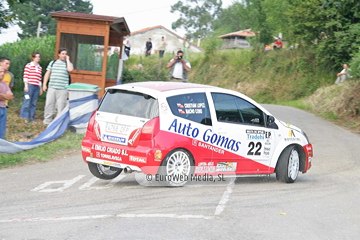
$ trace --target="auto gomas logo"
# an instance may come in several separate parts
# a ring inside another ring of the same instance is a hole
[[[211,129],[206,129],[202,135],[202,140],[207,143],[210,143],[216,146],[222,147],[232,151],[237,152],[240,148],[240,146],[241,142],[233,139],[213,133]],[[179,124],[177,119],[174,119],[170,126],[169,126],[168,130],[182,135],[194,138],[196,138],[200,135],[200,131],[198,128],[194,127],[191,126],[191,123],[186,124],[179,122]]]

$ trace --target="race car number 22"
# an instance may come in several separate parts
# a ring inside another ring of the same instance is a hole
[[[247,154],[248,155],[261,155],[261,151],[260,153],[262,146],[261,142],[253,143],[255,142],[250,142],[248,146],[250,148]],[[255,149],[255,153],[254,151]]]

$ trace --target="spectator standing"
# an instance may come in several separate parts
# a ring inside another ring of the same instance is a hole
[[[346,62],[343,66],[343,70],[339,73],[337,73],[337,78],[335,82],[335,84],[342,83],[348,78],[351,78],[350,74],[349,74],[351,70],[349,67],[349,66]]]
[[[43,124],[50,124],[53,119],[55,112],[55,105],[59,114],[65,107],[67,103],[67,97],[68,93],[66,88],[70,82],[70,72],[74,70],[73,64],[70,62],[70,58],[67,54],[67,50],[64,48],[60,48],[58,51],[58,59],[51,61],[47,67],[46,72],[44,76],[43,91],[46,92],[47,90],[46,99]],[[50,86],[47,88],[48,81]]]
[[[1,57],[0,60],[0,66],[3,66],[5,70],[5,74],[2,81],[3,81],[11,88],[15,87],[14,86],[14,75],[9,71],[8,71],[10,67],[10,59],[5,57]],[[8,101],[4,101],[6,102],[6,106],[8,109]]]
[[[169,68],[170,68],[169,79],[170,77],[171,81],[182,82],[188,82],[188,72],[190,71],[191,67],[190,62],[183,58],[183,51],[179,50],[174,58],[170,60],[166,67]]]
[[[187,38],[186,34],[183,38],[183,52],[186,57],[190,56],[189,55],[188,49],[189,47],[190,46],[188,40],[187,42]]]
[[[3,80],[5,74],[5,70],[4,66],[0,66],[0,139],[4,139],[5,138],[6,130],[7,112],[5,100],[12,100],[13,98],[13,94],[10,89],[10,88]]]
[[[164,53],[167,45],[168,45],[165,41],[164,35],[163,37],[162,35],[161,41],[159,45],[159,57],[162,58],[163,58]]]
[[[145,50],[145,56],[149,56],[151,55],[152,45],[151,39],[150,37],[146,43]]]
[[[36,108],[37,101],[40,94],[41,96],[43,92],[42,89],[42,68],[39,63],[41,56],[39,52],[33,52],[31,56],[32,61],[25,66],[24,71],[23,77],[24,85],[24,97],[22,106],[20,112],[20,117],[24,119],[27,122],[32,122],[36,123],[34,120]]]
[[[131,44],[129,40],[130,39],[126,39],[124,45],[124,51],[128,58],[130,57]]]

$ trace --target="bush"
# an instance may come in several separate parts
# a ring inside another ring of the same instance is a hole
[[[41,59],[40,64],[43,70],[44,75],[47,66],[50,61],[54,59],[55,43],[55,36],[45,36],[40,38],[30,38],[15,42],[16,43],[7,43],[0,46],[0,56],[10,58],[11,64],[9,71],[14,74],[15,84],[13,91],[18,91],[22,92],[23,88],[23,83],[22,79],[23,75],[23,71],[26,64],[31,61],[30,56],[34,51],[38,51],[41,55]]]

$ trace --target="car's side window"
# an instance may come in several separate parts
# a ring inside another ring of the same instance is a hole
[[[176,116],[205,125],[212,125],[211,120],[210,113],[207,100],[205,93],[188,93],[190,94],[185,94],[168,97],[167,101],[173,114]]]
[[[235,97],[231,95],[218,93],[212,93],[212,95],[214,102],[217,120],[220,122],[242,123],[244,122],[240,112],[237,106]]]
[[[252,104],[241,98],[232,95],[220,93],[212,93],[212,97],[214,102],[217,120],[220,122],[238,123],[264,126],[264,115],[262,111]]]

